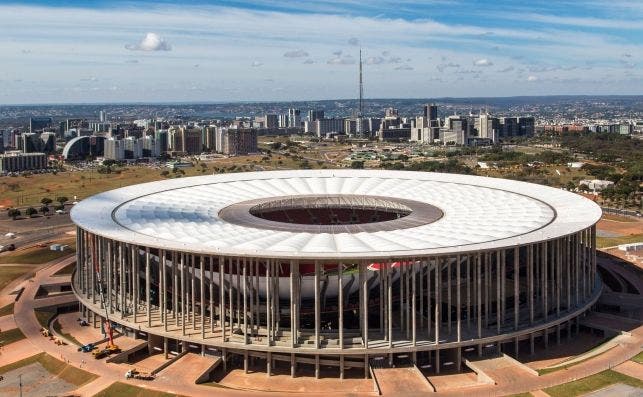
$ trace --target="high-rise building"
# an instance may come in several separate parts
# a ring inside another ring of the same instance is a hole
[[[202,139],[202,144],[205,149],[213,152],[216,148],[216,126],[208,126],[203,128]]]
[[[110,160],[121,161],[125,159],[124,141],[120,139],[109,138],[105,140],[104,145],[104,158]]]
[[[280,114],[278,117],[278,126],[281,128],[286,128],[290,125],[289,124],[288,114]]]
[[[142,141],[141,151],[141,156],[145,158],[154,158],[159,156],[161,152],[160,151],[160,146],[158,141],[152,136],[145,136],[139,140]]]
[[[103,123],[107,121],[107,115],[106,111],[102,110],[99,113],[99,120],[102,124]]]
[[[526,116],[528,117],[519,117],[518,120],[519,130],[519,134],[522,136],[533,136],[535,132],[535,118],[530,116]]]
[[[385,118],[398,118],[398,109],[390,107],[386,109],[385,110]]]
[[[520,135],[520,129],[518,121],[518,118],[514,117],[504,117],[499,119],[500,127],[500,137],[511,137]]]
[[[288,127],[300,127],[301,125],[301,121],[300,110],[298,109],[292,108],[288,110]]]
[[[264,127],[267,128],[271,129],[278,128],[279,126],[279,116],[275,114],[267,114],[265,115],[264,116]]]
[[[437,110],[437,105],[435,104],[428,104],[424,105],[424,112],[423,116],[428,120],[437,120],[438,118]]]
[[[310,131],[318,137],[325,137],[329,133],[344,133],[345,124],[344,119],[336,118],[323,118],[315,121]]]
[[[308,115],[307,117],[308,121],[313,122],[317,120],[325,118],[324,117],[324,110],[310,110],[308,111]]]
[[[18,151],[12,151],[0,155],[0,174],[11,172],[19,172],[23,171],[47,168],[47,158],[45,153],[22,153]]]
[[[155,131],[155,140],[157,141],[159,149],[159,153],[164,153],[168,151],[168,131],[164,129],[159,129]]]
[[[234,156],[241,155],[246,155],[250,153],[254,153],[258,151],[257,142],[257,129],[226,129],[222,134],[222,138],[221,151],[225,154]]]
[[[478,137],[491,140],[494,144],[497,143],[499,136],[499,123],[497,118],[493,117],[486,113],[481,113],[478,118]]]
[[[30,126],[29,131],[33,133],[39,131],[41,131],[47,128],[51,128],[53,125],[53,119],[50,117],[31,117],[30,120]]]

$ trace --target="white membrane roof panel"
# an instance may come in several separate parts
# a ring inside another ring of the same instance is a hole
[[[81,201],[72,210],[72,220],[82,228],[98,235],[121,241],[154,247],[217,255],[326,259],[337,258],[376,258],[427,255],[487,250],[547,240],[579,231],[597,222],[602,212],[596,204],[581,196],[550,187],[502,179],[450,174],[398,171],[360,170],[302,170],[241,173],[174,179],[131,186],[102,193]],[[440,208],[444,215],[436,221],[415,227],[394,230],[336,234],[269,230],[231,223],[219,217],[219,211],[228,206],[248,200],[312,194],[317,195],[364,195],[413,200]]]

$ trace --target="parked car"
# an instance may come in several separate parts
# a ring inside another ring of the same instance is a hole
[[[16,247],[15,248],[15,244],[7,244],[9,245],[4,245],[0,246],[0,252],[10,251],[14,251]]]

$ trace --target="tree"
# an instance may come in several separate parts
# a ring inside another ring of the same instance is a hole
[[[8,210],[8,216],[12,218],[14,220],[21,215],[21,213],[19,209],[12,208]]]
[[[46,206],[52,203],[52,199],[48,197],[43,197],[41,200],[41,204],[45,205]]]
[[[40,211],[43,215],[47,215],[50,211],[49,207],[47,205],[43,205],[40,209]]]
[[[362,161],[352,161],[351,164],[351,168],[354,169],[363,169],[364,167],[364,162]]]
[[[56,201],[60,203],[60,205],[64,207],[64,205],[69,199],[65,196],[61,196],[56,198]]]
[[[38,211],[34,208],[33,207],[29,207],[25,210],[25,214],[30,217],[32,217],[37,214]]]

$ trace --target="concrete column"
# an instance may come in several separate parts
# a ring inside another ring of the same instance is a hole
[[[204,264],[205,260],[203,255],[199,256],[200,274],[200,305],[201,327],[201,333],[202,339],[205,339],[205,280],[205,268]]]
[[[149,247],[145,247],[145,272],[146,278],[145,282],[146,300],[147,322],[147,326],[151,328],[151,293],[150,282],[151,278],[150,269],[150,256]]]
[[[368,320],[368,307],[369,293],[367,284],[368,282],[366,262],[361,262],[359,265],[362,270],[363,277],[361,281],[363,286],[361,288],[363,296],[362,303],[364,304],[360,310],[362,312],[363,330],[362,332],[364,347],[368,349],[368,337],[369,339],[368,330],[369,325]]]
[[[436,257],[435,288],[435,345],[439,344],[440,328],[442,322],[441,319],[441,281],[441,273],[442,257]]]
[[[427,322],[427,339],[430,339],[431,335],[432,326],[431,325],[431,317],[433,311],[431,305],[431,278],[432,280],[431,273],[431,259],[430,256],[427,260],[427,265],[426,282],[427,286],[426,291],[427,306],[426,310]]]
[[[386,263],[387,279],[387,315],[388,337],[388,344],[389,348],[393,348],[393,341],[394,337],[393,333],[392,308],[393,303],[392,279],[392,275],[393,269],[391,260]]]
[[[495,259],[496,281],[496,320],[497,334],[501,334],[502,314],[501,316],[502,311],[501,304],[501,281],[502,283],[501,274],[501,255],[500,251],[495,251]]]
[[[339,262],[337,271],[338,275],[338,328],[339,348],[342,349],[344,348],[344,319],[343,306],[344,308],[343,299],[343,263]],[[341,369],[340,373],[343,377],[343,369]],[[343,362],[343,355],[340,356]]]
[[[416,331],[417,323],[416,314],[417,310],[416,305],[416,274],[418,270],[415,257],[412,259],[411,270],[412,271],[411,278],[411,322],[412,342],[413,346],[416,346]],[[368,297],[368,291],[367,294]]]
[[[471,276],[470,278],[471,273],[470,256],[468,253],[466,256],[466,281],[465,279],[466,287],[466,294],[467,304],[466,308],[467,320],[467,329],[470,330],[471,324],[472,311],[471,292]]]
[[[457,329],[457,341],[460,342],[461,340],[461,278],[461,258],[459,253],[456,258],[456,289],[456,307]],[[459,357],[462,349],[458,348],[458,357]],[[460,359],[458,359],[458,372],[460,367]]]
[[[214,314],[215,310],[214,303],[214,284],[213,280],[214,276],[214,268],[213,257],[209,255],[209,276],[208,280],[209,292],[209,306],[210,328],[211,332],[214,333],[215,325],[215,318]]]
[[[436,374],[440,374],[440,349],[436,349],[435,353],[435,372]]]
[[[272,354],[269,350],[267,353],[266,360],[266,368],[267,376],[271,376],[272,374]]]
[[[315,378],[318,379],[320,378],[320,357],[317,353],[315,356]]]
[[[481,264],[481,255],[479,252],[476,257],[476,261],[475,265],[476,269],[476,288],[477,296],[476,300],[477,306],[476,313],[477,311],[477,330],[478,338],[482,338],[482,296],[481,289],[482,291]]]
[[[519,325],[519,277],[520,273],[519,264],[519,247],[515,247],[514,250],[514,330],[517,330]]]
[[[340,356],[340,362],[339,366],[340,372],[340,379],[343,380],[344,378],[344,356],[342,353]]]
[[[249,344],[248,329],[248,303],[247,272],[247,259],[244,257],[242,265],[242,284],[241,289],[242,287],[243,305],[243,326],[244,344]]]
[[[314,317],[315,315],[314,324],[314,335],[315,349],[320,349],[320,293],[319,289],[320,273],[320,263],[317,261],[315,261],[314,288],[314,296],[315,294],[314,303]],[[318,377],[318,370],[319,372],[318,364],[319,358],[316,354],[316,377]]]
[[[296,357],[294,353],[291,353],[291,377],[294,378],[296,377]]]
[[[219,268],[219,322],[221,330],[222,340],[224,343],[226,340],[226,329],[225,296],[224,276],[225,270],[225,257],[219,256],[218,260]]]
[[[172,305],[172,315],[175,320],[175,325],[178,321],[178,316],[177,318],[178,310],[179,284],[179,276],[178,269],[177,252],[172,250],[172,276],[171,274],[173,284]]]
[[[266,288],[266,317],[267,339],[267,345],[269,346],[271,345],[272,331],[272,321],[271,298],[272,294],[271,271],[271,264],[270,260],[266,260],[265,266],[266,268],[265,282]]]
[[[446,259],[447,293],[447,326],[448,334],[451,335],[452,327],[451,325],[452,319],[451,317],[452,307],[451,274],[451,257],[447,257]]]
[[[180,304],[181,312],[181,317],[182,335],[186,335],[186,320],[185,313],[186,309],[185,288],[186,288],[185,281],[185,254],[181,252],[180,265],[180,271],[181,293],[181,300]]]

